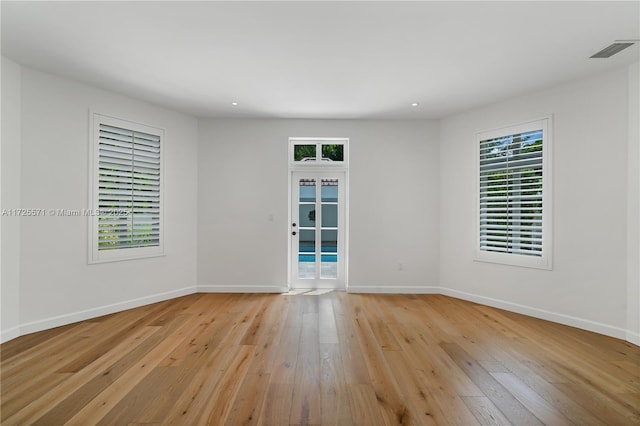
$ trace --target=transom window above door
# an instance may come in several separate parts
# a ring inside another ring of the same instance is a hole
[[[316,166],[346,166],[348,159],[348,139],[340,138],[290,138],[289,157],[290,165],[295,167]]]

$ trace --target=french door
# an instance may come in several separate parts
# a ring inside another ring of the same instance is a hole
[[[303,172],[293,171],[291,182],[291,220],[290,227],[291,249],[289,277],[291,289],[344,289],[346,281],[346,214],[345,210],[346,190],[346,173],[342,171],[315,171]]]

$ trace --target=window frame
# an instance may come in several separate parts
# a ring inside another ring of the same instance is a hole
[[[288,152],[289,164],[290,169],[301,169],[316,168],[320,167],[324,169],[327,168],[345,168],[348,166],[349,152],[349,139],[344,137],[340,138],[320,137],[289,137],[289,148]],[[322,145],[330,145],[333,144],[339,144],[343,146],[343,161],[322,161]],[[316,156],[314,161],[295,161],[294,154],[294,147],[297,145],[316,145]]]
[[[164,163],[166,143],[165,129],[126,119],[119,118],[90,110],[90,124],[89,128],[90,134],[89,152],[90,160],[89,198],[88,231],[88,263],[93,264],[129,260],[164,256],[164,168]],[[94,213],[99,211],[99,192],[100,128],[101,124],[154,135],[160,137],[160,162],[159,205],[158,246],[128,248],[108,250],[99,250],[99,216]]]
[[[475,137],[475,238],[474,261],[494,263],[513,266],[548,270],[552,270],[552,199],[552,148],[553,144],[552,129],[552,116],[548,115],[541,118],[477,132]],[[542,238],[542,247],[541,256],[537,256],[514,253],[506,253],[481,250],[480,189],[481,182],[480,175],[480,145],[482,141],[519,134],[542,129]]]

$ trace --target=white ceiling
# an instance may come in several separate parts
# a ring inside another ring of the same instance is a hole
[[[618,39],[640,39],[640,2],[183,2],[1,2],[2,54],[20,63],[203,117],[376,118],[438,118],[473,107],[541,89],[636,61],[640,56],[638,43],[609,59],[588,59],[591,55]]]

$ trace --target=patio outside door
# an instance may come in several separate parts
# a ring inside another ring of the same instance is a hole
[[[291,251],[290,267],[291,287],[295,289],[345,289],[345,234],[346,219],[345,212],[345,172],[340,171],[322,172],[315,171],[303,172],[293,171],[292,175],[291,202],[292,210],[291,215],[292,221],[290,225]]]

